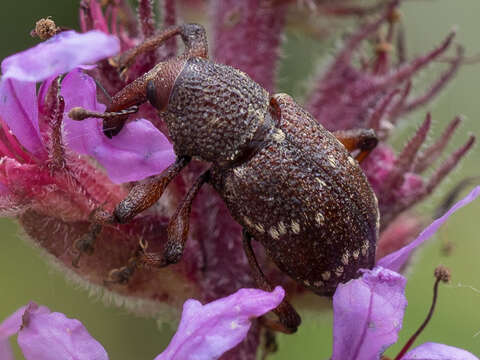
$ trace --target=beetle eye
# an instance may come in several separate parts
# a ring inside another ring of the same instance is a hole
[[[159,107],[156,88],[154,83],[151,79],[147,84],[147,91],[146,93],[148,101],[156,108],[160,108]]]

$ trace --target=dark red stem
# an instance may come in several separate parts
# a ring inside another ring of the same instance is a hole
[[[441,280],[440,278],[437,278],[434,285],[433,292],[433,298],[431,306],[428,314],[425,320],[417,330],[410,338],[394,360],[400,360],[404,356],[416,339],[421,333],[425,328],[431,319],[435,309],[437,299],[438,291],[438,285]]]

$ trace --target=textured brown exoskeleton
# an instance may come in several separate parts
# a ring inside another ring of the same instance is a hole
[[[208,60],[205,30],[201,25],[188,24],[167,29],[117,59],[120,69],[127,68],[138,54],[154,49],[172,36],[181,35],[186,47],[185,53],[171,60],[159,64],[115,95],[105,113],[93,113],[81,108],[72,109],[70,117],[80,120],[91,116],[104,118],[104,133],[111,138],[120,131],[128,116],[139,105],[147,101],[163,113],[178,159],[161,174],[133,187],[128,197],[119,204],[111,215],[97,210],[91,231],[76,246],[83,251],[92,250],[95,239],[103,224],[125,223],[157,201],[170,181],[184,168],[193,156],[213,164],[210,169],[198,178],[173,216],[168,227],[168,241],[163,254],[149,253],[143,248],[132,263],[116,274],[118,280],[127,280],[131,271],[140,264],[162,267],[180,261],[187,236],[192,200],[205,182],[211,184],[225,201],[233,218],[244,227],[244,248],[258,286],[266,291],[272,289],[259,267],[251,246],[252,238],[264,245],[268,255],[282,271],[319,295],[332,295],[338,284],[359,276],[358,269],[372,267],[374,263],[379,216],[376,198],[358,164],[377,143],[373,131],[364,130],[329,133],[287,94],[271,95],[242,71]],[[264,320],[269,327],[287,332],[295,331],[301,319],[286,300],[275,311],[280,321]],[[358,151],[355,160],[349,152]]]

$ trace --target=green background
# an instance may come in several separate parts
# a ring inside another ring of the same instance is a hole
[[[92,335],[102,343],[112,359],[151,359],[165,347],[172,333],[172,329],[163,328],[159,331],[155,320],[138,318],[122,308],[106,307],[101,301],[68,283],[60,273],[52,269],[37,252],[19,238],[16,226],[10,220],[0,219],[0,320],[7,316],[19,307],[32,300],[82,321]],[[393,357],[425,317],[431,302],[434,268],[441,263],[451,267],[453,275],[451,285],[441,285],[438,306],[433,319],[415,344],[431,341],[449,344],[480,354],[480,290],[480,265],[478,259],[480,253],[479,230],[480,200],[459,212],[440,231],[435,241],[425,246],[410,273],[407,288],[408,306],[398,344],[389,349],[386,354]],[[406,1],[402,7],[405,17],[409,55],[426,51],[439,42],[454,25],[459,25],[457,41],[465,46],[469,55],[480,52],[478,15],[480,11],[480,0],[458,0],[420,1]],[[480,134],[480,108],[479,104],[480,64],[463,67],[453,84],[432,104],[418,111],[401,124],[392,141],[398,150],[422,119],[426,111],[432,111],[434,122],[431,140],[440,134],[445,124],[458,114],[464,115],[466,120],[454,137],[450,150],[462,144],[469,133]],[[28,34],[37,18],[51,15],[61,25],[77,27],[76,1],[57,0],[43,1],[4,1],[0,9],[0,58],[35,44]],[[313,316],[309,313],[297,334],[290,336],[279,335],[280,351],[271,359],[327,359],[331,353],[332,312],[319,313]],[[308,59],[319,61],[321,56],[333,54],[331,48],[313,39],[307,38],[290,28],[284,52],[284,60],[280,70],[280,90],[297,96],[302,93],[313,65]],[[479,151],[477,146],[451,177],[425,202],[417,208],[419,214],[428,217],[447,191],[465,176],[479,176]],[[441,256],[441,243],[447,239],[455,244],[454,253],[449,257]],[[427,72],[424,79],[434,79],[437,73]],[[17,348],[17,359],[22,358]]]

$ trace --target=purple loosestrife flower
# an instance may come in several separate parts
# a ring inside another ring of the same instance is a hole
[[[229,296],[204,305],[196,300],[190,299],[185,302],[181,319],[177,332],[166,349],[154,359],[158,360],[190,359],[201,360],[214,360],[240,343],[245,337],[251,326],[251,320],[263,315],[280,304],[284,296],[284,291],[281,287],[277,287],[270,293],[255,289],[242,289]],[[69,319],[63,314],[51,311],[45,307],[40,307],[33,303],[19,309],[0,324],[0,359],[5,360],[14,360],[8,341],[9,337],[18,333],[18,343],[26,360],[47,360],[51,359],[74,360],[108,360],[107,351],[88,332],[81,322],[75,319]]]
[[[366,270],[361,278],[349,281],[348,283],[339,285],[333,299],[334,320],[332,360],[380,360],[385,350],[397,341],[398,333],[402,327],[404,311],[407,305],[407,301],[404,293],[406,280],[402,275],[377,265],[373,270]],[[423,359],[428,360],[479,360],[474,355],[464,350],[442,344],[432,343],[425,343],[413,349],[397,360]]]
[[[47,129],[40,129],[38,113],[46,117],[50,116],[48,106],[44,101],[45,93],[52,84],[51,89],[58,88],[57,84],[52,85],[53,78],[57,75],[69,71],[87,63],[92,63],[118,52],[119,48],[118,39],[98,31],[92,31],[81,35],[68,30],[33,48],[5,59],[2,63],[2,73],[1,94],[3,101],[0,114],[22,145],[32,153],[41,153],[45,145],[41,141]],[[126,130],[116,139],[106,139],[100,129],[100,121],[96,119],[80,123],[66,118],[63,139],[67,146],[78,153],[90,155],[106,168],[109,178],[116,182],[123,182],[140,179],[160,172],[174,160],[172,148],[165,137],[148,121],[141,119],[129,124]],[[75,106],[82,106],[97,111],[103,111],[106,107],[96,101],[96,88],[94,80],[77,69],[69,73],[61,83],[60,95],[63,99],[48,99],[60,105],[65,113]],[[38,100],[35,95],[35,83],[47,79],[38,95]],[[60,151],[61,144],[55,143],[50,151]],[[26,101],[19,97],[24,90],[29,96]],[[58,127],[63,119],[62,114],[56,114],[60,121]],[[146,139],[140,145],[138,138]],[[47,122],[46,127],[55,127]],[[58,158],[53,161],[66,161]],[[37,102],[39,109],[35,109]]]
[[[118,184],[129,181],[140,181],[159,172],[174,159],[171,146],[165,139],[168,134],[161,116],[149,103],[144,103],[118,136],[111,140],[103,137],[99,120],[90,119],[81,123],[73,122],[66,114],[75,105],[102,112],[110,98],[95,87],[95,80],[110,94],[114,94],[153,66],[177,53],[176,41],[168,41],[161,49],[142,55],[126,70],[116,68],[114,59],[104,59],[120,50],[120,55],[155,32],[154,6],[150,0],[138,0],[138,20],[126,0],[107,1],[81,0],[80,25],[85,37],[70,32],[62,33],[35,48],[4,61],[2,87],[0,150],[3,156],[0,165],[0,208],[6,216],[15,216],[31,240],[56,259],[69,274],[89,287],[122,295],[121,300],[139,312],[154,314],[167,307],[175,309],[188,298],[193,297],[209,302],[254,284],[242,246],[240,226],[232,220],[225,206],[213,189],[206,187],[199,193],[192,210],[189,236],[181,263],[158,270],[137,269],[126,284],[105,283],[111,271],[126,266],[143,240],[151,251],[161,251],[166,243],[168,220],[192,183],[204,169],[204,164],[194,161],[170,185],[156,206],[127,224],[102,228],[91,256],[83,256],[77,268],[72,264],[77,255],[76,243],[89,231],[91,211],[100,207],[110,212],[126,195],[131,184]],[[379,2],[370,7],[355,6],[355,1],[346,1],[334,6],[331,1],[302,2],[315,8],[315,15],[329,19],[335,15],[368,15],[364,24],[352,33],[323,75],[316,78],[305,105],[324,126],[331,130],[370,126],[380,133],[382,143],[363,167],[379,199],[382,225],[388,244],[383,246],[383,232],[378,245],[382,255],[402,247],[405,233],[413,240],[419,226],[409,226],[397,216],[430,193],[472,146],[473,138],[449,158],[426,183],[420,175],[443,150],[459,121],[454,120],[444,135],[421,155],[417,154],[430,125],[429,118],[398,157],[385,142],[400,118],[433,98],[455,73],[463,57],[460,50],[450,63],[447,70],[425,95],[416,98],[410,95],[411,83],[416,74],[444,54],[451,45],[453,34],[431,52],[410,60],[393,61],[388,50],[399,19],[396,9],[401,0]],[[213,33],[212,59],[241,69],[270,91],[275,92],[275,72],[280,59],[279,50],[290,11],[301,12],[300,1],[276,0],[245,1],[215,0],[208,4]],[[259,342],[260,325],[254,321],[248,340],[224,357],[253,359]],[[292,297],[304,290],[277,270],[264,256],[259,258],[267,277],[284,286]],[[366,55],[361,66],[354,66],[354,58],[362,55],[361,46],[384,29],[386,33],[373,55]],[[179,1],[165,0],[161,6],[162,27],[176,24]],[[100,36],[99,32],[120,43],[111,48],[100,42],[85,42],[88,36]],[[203,2],[195,1],[199,9],[207,10]],[[38,61],[50,65],[38,70]],[[35,82],[42,82],[40,89],[36,91]],[[64,78],[56,76],[69,72]]]

